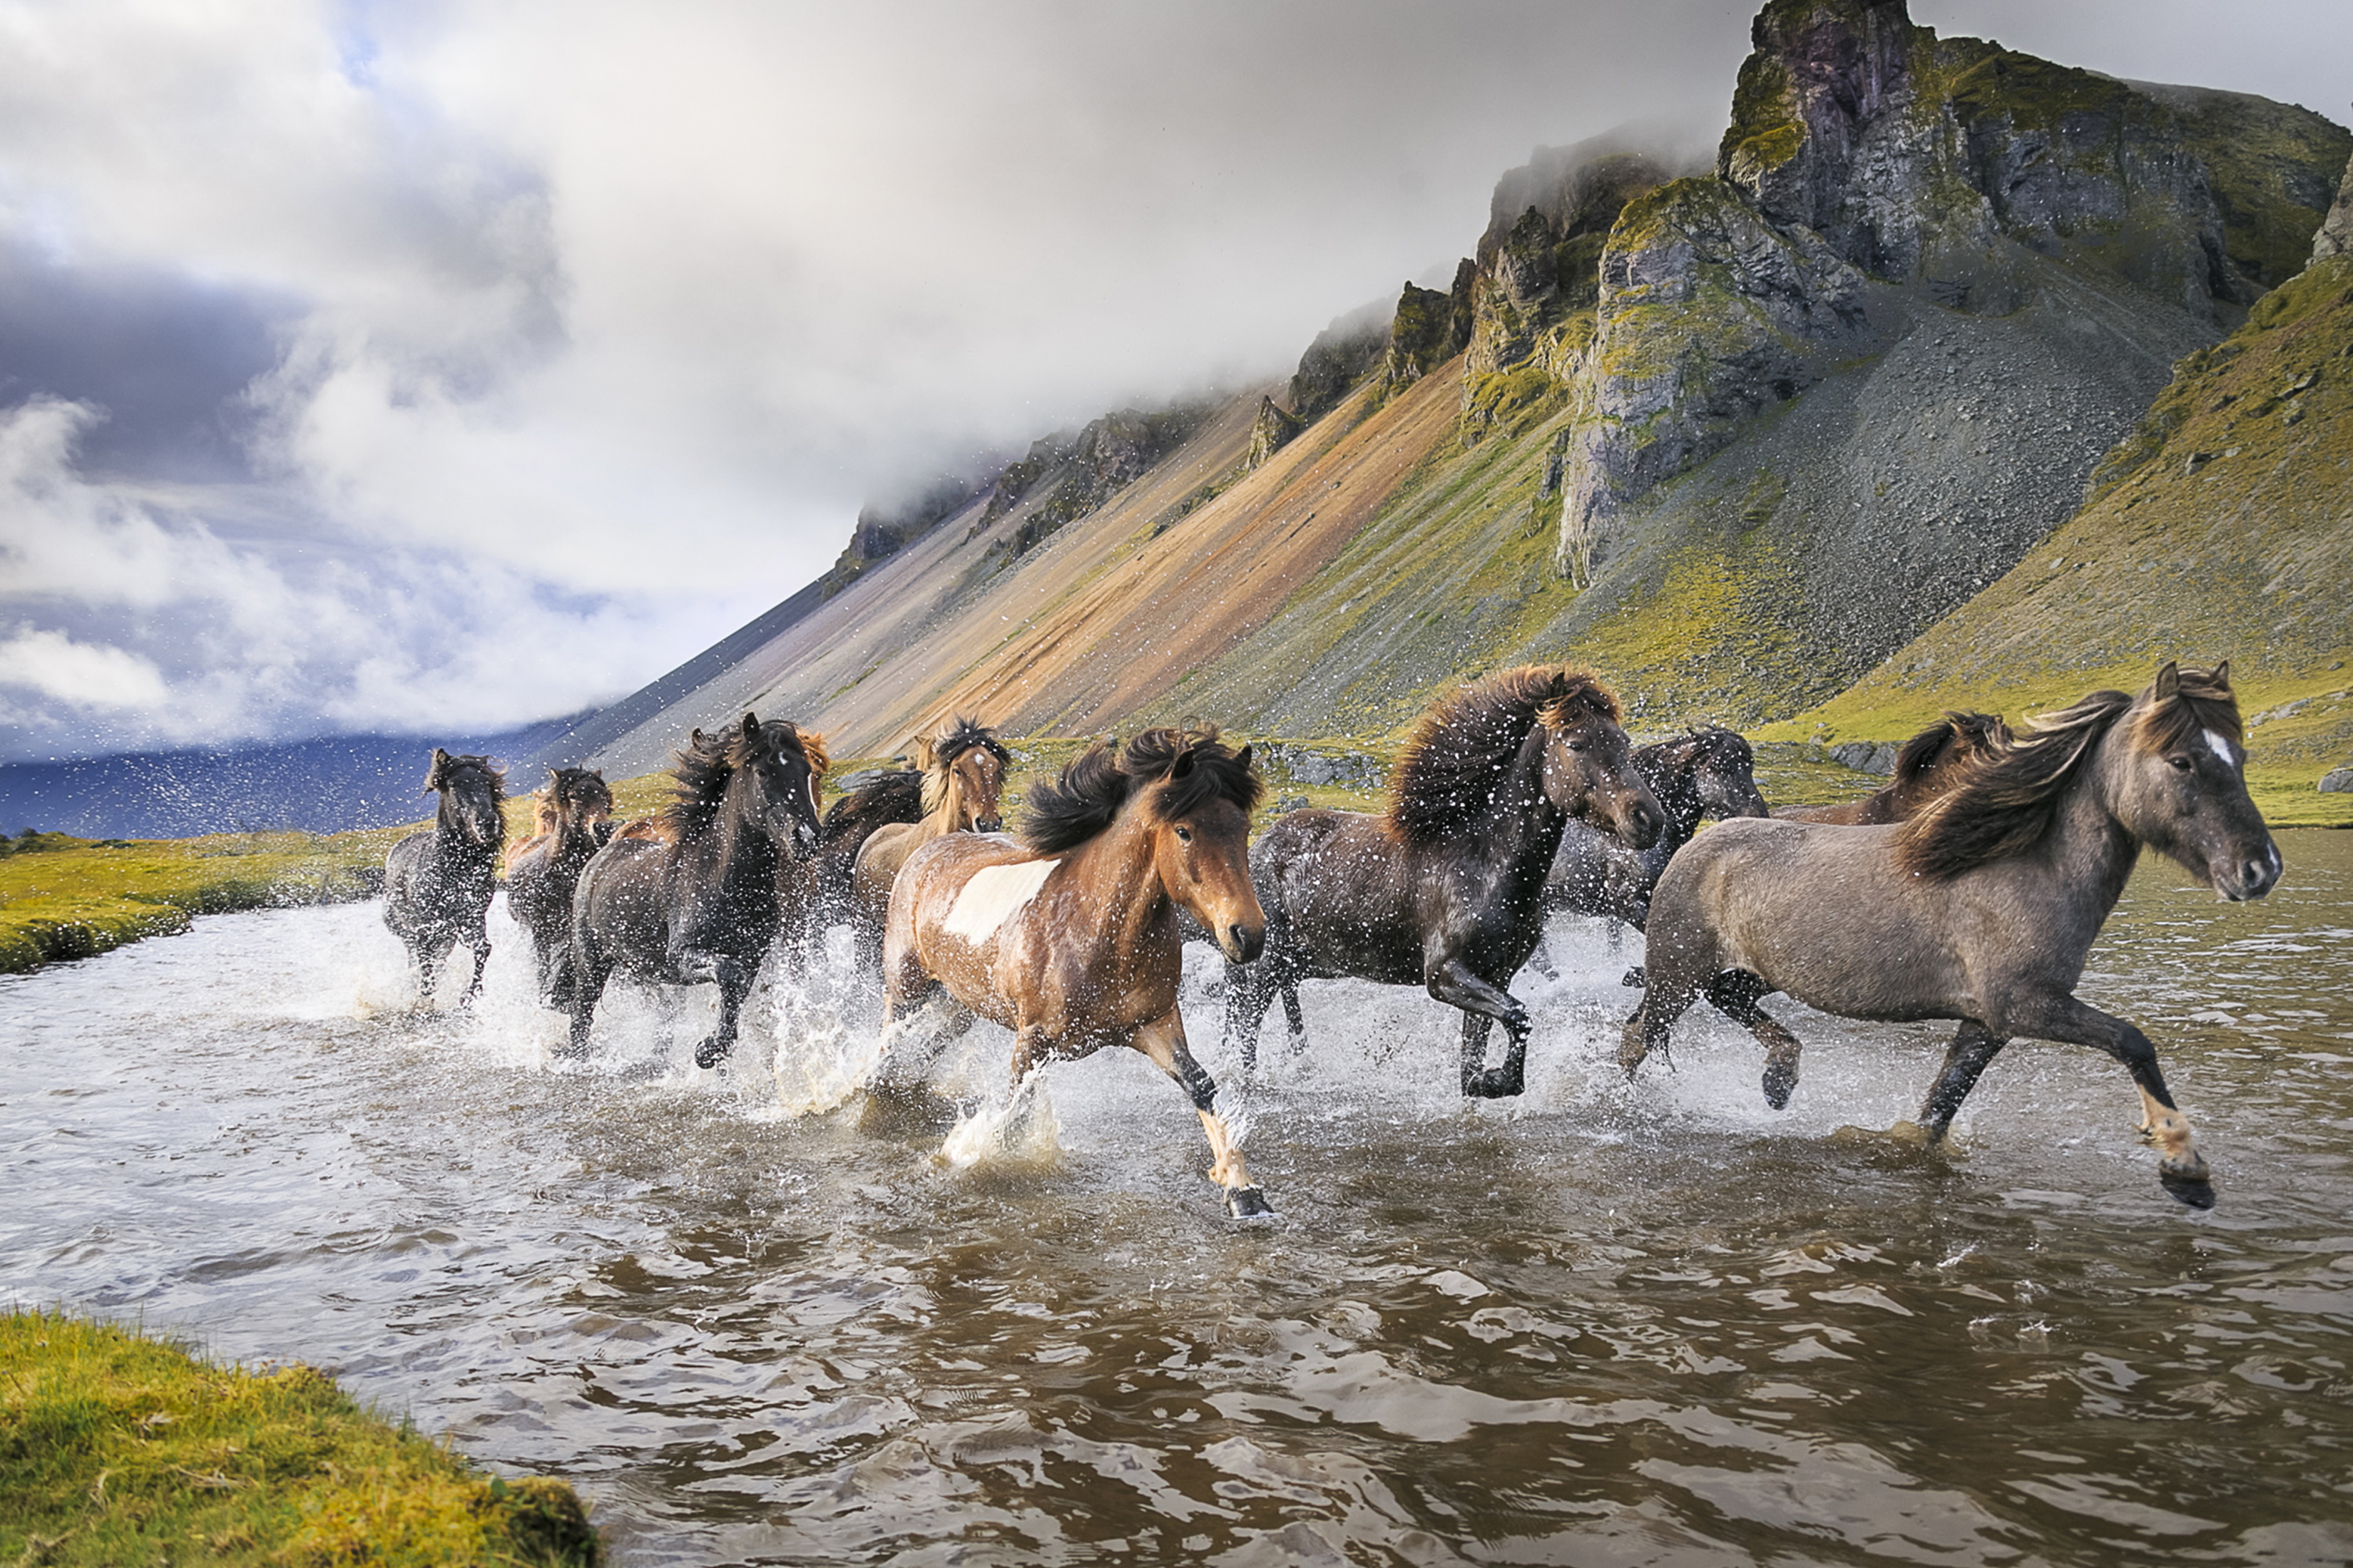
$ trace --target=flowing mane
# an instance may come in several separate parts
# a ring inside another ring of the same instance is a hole
[[[1564,666],[1525,666],[1503,672],[1459,690],[1429,711],[1408,739],[1393,771],[1388,819],[1400,837],[1410,843],[1432,843],[1478,830],[1490,819],[1494,794],[1528,735],[1539,722],[1560,726],[1575,712],[1617,723],[1621,714],[1615,696],[1593,674]]]
[[[976,748],[988,750],[1003,764],[1010,764],[1011,755],[994,729],[968,717],[957,716],[928,742],[928,760],[922,773],[922,810],[925,815],[939,810],[945,797],[954,763],[967,752]]]
[[[2061,799],[2101,739],[2139,700],[2118,690],[2094,691],[2065,709],[2029,720],[2034,734],[1972,759],[1958,785],[1903,827],[1896,846],[1897,864],[1915,875],[1937,881],[2025,853],[2041,841],[2055,820]],[[2201,730],[2213,730],[2235,745],[2242,739],[2241,720],[2224,667],[2213,673],[2182,669],[2171,692],[2158,697],[2156,685],[2141,694],[2153,700],[2134,725],[2133,744],[2142,750],[2159,751],[2179,746]]]
[[[2009,746],[2015,737],[2006,723],[1996,715],[1947,710],[1942,717],[1908,739],[1899,750],[1894,769],[1892,789],[1915,784],[1939,764],[1957,753],[1967,756],[1997,751]]]
[[[860,842],[876,827],[914,821],[921,814],[921,797],[925,787],[925,773],[911,769],[889,771],[855,790],[838,798],[828,810],[821,826],[820,844],[832,845],[852,837]]]
[[[752,746],[771,741],[780,751],[788,748],[802,753],[813,775],[821,776],[829,765],[821,735],[798,729],[792,722],[773,720],[758,726],[755,733],[747,736],[745,724],[740,720],[707,736],[699,727],[691,732],[688,745],[675,753],[671,774],[678,786],[673,800],[661,815],[664,828],[681,840],[709,826],[718,814],[731,776],[752,760]]]
[[[1216,726],[1146,729],[1118,750],[1098,742],[1067,766],[1056,782],[1033,784],[1027,795],[1019,835],[1033,851],[1053,854],[1077,847],[1108,828],[1130,798],[1157,783],[1160,787],[1150,806],[1163,818],[1180,817],[1219,797],[1231,801],[1248,814],[1258,803],[1263,785],[1244,752],[1238,753],[1220,740]],[[1167,777],[1179,761],[1189,755],[1192,763],[1180,778]]]

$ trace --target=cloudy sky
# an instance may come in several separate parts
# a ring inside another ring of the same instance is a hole
[[[410,4],[0,2],[0,760],[357,729],[481,732],[611,699],[697,651],[825,569],[862,500],[1113,406],[1282,374],[1329,318],[1450,266],[1482,229],[1493,177],[1531,150],[1647,121],[1706,146],[1722,125],[1751,6],[1688,0],[1618,4],[755,5]],[[1918,20],[2124,75],[2256,90],[2347,118],[2353,5],[2241,3],[2220,31],[2210,3],[1914,0]]]

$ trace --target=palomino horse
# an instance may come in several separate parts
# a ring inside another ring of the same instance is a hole
[[[550,782],[536,798],[536,834],[510,847],[504,863],[508,909],[532,939],[542,1002],[553,1007],[567,1006],[570,985],[570,930],[573,896],[582,869],[611,834],[612,795],[600,772],[578,768],[550,768]]]
[[[1259,1026],[1273,995],[1282,995],[1294,1052],[1305,1044],[1296,986],[1301,979],[1355,976],[1391,984],[1422,984],[1435,1000],[1463,1010],[1460,1083],[1465,1096],[1493,1097],[1521,1094],[1529,1015],[1507,989],[1542,937],[1544,882],[1568,820],[1599,821],[1642,849],[1657,841],[1665,816],[1632,767],[1616,699],[1593,675],[1566,668],[1527,666],[1493,675],[1446,698],[1422,718],[1393,771],[1391,808],[1383,817],[1313,808],[1286,813],[1259,841],[1251,853],[1252,876],[1269,921],[1266,955],[1254,968],[1229,959],[1226,1043],[1254,1066]],[[1511,1037],[1503,1067],[1484,1067],[1486,1042],[1499,1021]]]
[[[951,1005],[930,1054],[983,1015],[1014,1031],[1014,1086],[1048,1060],[1082,1058],[1107,1046],[1129,1044],[1180,1084],[1198,1110],[1215,1159],[1209,1172],[1237,1218],[1271,1213],[1215,1107],[1216,1084],[1188,1051],[1177,999],[1181,940],[1176,909],[1188,910],[1237,963],[1255,958],[1264,938],[1264,919],[1247,872],[1249,819],[1261,790],[1247,746],[1237,754],[1208,730],[1147,729],[1116,754],[1099,744],[1072,762],[1056,782],[1030,789],[1019,838],[958,832],[930,841],[909,857],[891,894],[884,938],[885,1050],[876,1086],[885,1092],[919,1083],[931,1056],[909,1049],[903,1039],[912,1014],[944,989]]]
[[[961,717],[922,743],[923,817],[916,823],[879,826],[869,834],[856,858],[852,881],[852,916],[864,951],[878,957],[892,885],[908,857],[925,842],[956,832],[995,832],[1000,830],[999,800],[1010,755],[994,730]]]
[[[2167,1088],[2151,1044],[2138,1029],[2073,997],[2087,952],[2145,846],[2175,859],[2232,901],[2263,897],[2281,875],[2281,857],[2244,786],[2241,719],[2223,664],[2210,673],[2166,664],[2138,697],[2102,690],[2034,723],[2034,735],[1979,761],[1930,810],[1903,825],[1835,830],[1780,821],[1728,822],[1701,837],[1671,864],[1652,900],[1645,1000],[1626,1024],[1620,1061],[1630,1076],[1699,995],[1751,1030],[1767,1048],[1766,1099],[1784,1107],[1797,1081],[1800,1043],[1757,1004],[1777,990],[1831,1014],[1877,1021],[1959,1020],[1959,1027],[1920,1117],[1930,1139],[1939,1140],[1980,1073],[2014,1035],[2095,1046],[2123,1062],[2141,1093],[2144,1134],[2161,1150],[2160,1178],[2187,1202],[2211,1203],[2207,1164]]]
[[[503,775],[483,756],[454,756],[438,747],[432,751],[425,789],[440,794],[436,827],[403,837],[386,854],[385,921],[407,948],[422,1000],[429,1001],[437,990],[441,966],[461,939],[474,950],[473,972],[463,1000],[470,1003],[479,991],[490,948],[485,922],[496,885],[496,864],[503,836]]]
[[[764,724],[750,714],[712,736],[696,730],[672,768],[679,789],[656,836],[617,835],[582,870],[574,901],[570,1053],[586,1054],[595,1008],[616,969],[639,980],[677,985],[716,983],[722,989],[719,1024],[696,1048],[696,1065],[710,1068],[733,1051],[739,1012],[784,916],[784,897],[807,884],[787,873],[817,842],[817,784],[828,764],[821,736],[782,720]]]
[[[1754,753],[1744,736],[1712,724],[1632,751],[1631,764],[1662,808],[1666,822],[1656,842],[1645,850],[1633,850],[1620,838],[1577,821],[1567,824],[1545,888],[1545,910],[1610,917],[1641,930],[1645,925],[1651,892],[1675,853],[1694,837],[1704,818],[1764,817],[1769,810],[1754,780]]]
[[[2008,726],[1997,715],[1973,712],[1951,711],[1907,740],[1899,751],[1890,782],[1868,796],[1832,806],[1782,806],[1771,814],[1783,819],[1832,825],[1882,825],[1907,821],[1957,783],[1974,762],[2008,747],[2014,738]]]

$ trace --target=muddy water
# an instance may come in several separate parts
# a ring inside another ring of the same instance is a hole
[[[858,1069],[869,1004],[821,974],[806,994],[772,991],[731,1074],[684,1066],[709,1008],[619,999],[586,1067],[554,1066],[510,948],[471,1015],[409,1013],[396,950],[370,906],[245,916],[0,986],[0,1289],[167,1329],[231,1359],[304,1358],[495,1467],[577,1479],[625,1563],[876,1562],[1547,1563],[1555,1563],[2316,1562],[2353,1555],[2353,834],[2287,834],[2288,881],[2266,906],[2221,906],[2168,867],[2145,871],[2096,954],[2088,995],[2148,1026],[2219,1174],[2214,1211],[2182,1210],[2158,1188],[2121,1068],[2069,1047],[2016,1046],[1989,1071],[1946,1156],[1877,1133],[1912,1112],[1936,1070],[1938,1030],[1848,1026],[1779,1002],[1810,1048],[1790,1110],[1765,1110],[1747,1036],[1696,1018],[1679,1037],[1676,1066],[1627,1087],[1609,1066],[1625,961],[1588,926],[1556,932],[1562,979],[1519,982],[1543,1019],[1523,1103],[1465,1107],[1451,1092],[1451,1017],[1418,994],[1341,983],[1310,990],[1311,1049],[1240,1096],[1250,1158],[1284,1217],[1272,1228],[1235,1228],[1199,1174],[1207,1150],[1179,1094],[1134,1058],[1057,1067],[1034,1103],[992,1108],[1007,1037],[976,1030],[963,1068],[977,1113],[959,1126],[862,1132],[839,1089]],[[1188,979],[1187,1012],[1212,1068],[1228,1079],[1206,964]]]

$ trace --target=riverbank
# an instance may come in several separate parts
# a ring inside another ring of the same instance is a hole
[[[328,1377],[302,1364],[255,1371],[213,1365],[148,1336],[52,1311],[14,1311],[0,1321],[0,1562],[119,1568],[195,1558],[223,1563],[396,1565],[457,1563],[591,1566],[601,1560],[598,1539],[572,1488],[561,1481],[533,1477],[512,1482],[487,1477],[449,1449],[364,1411]]]

